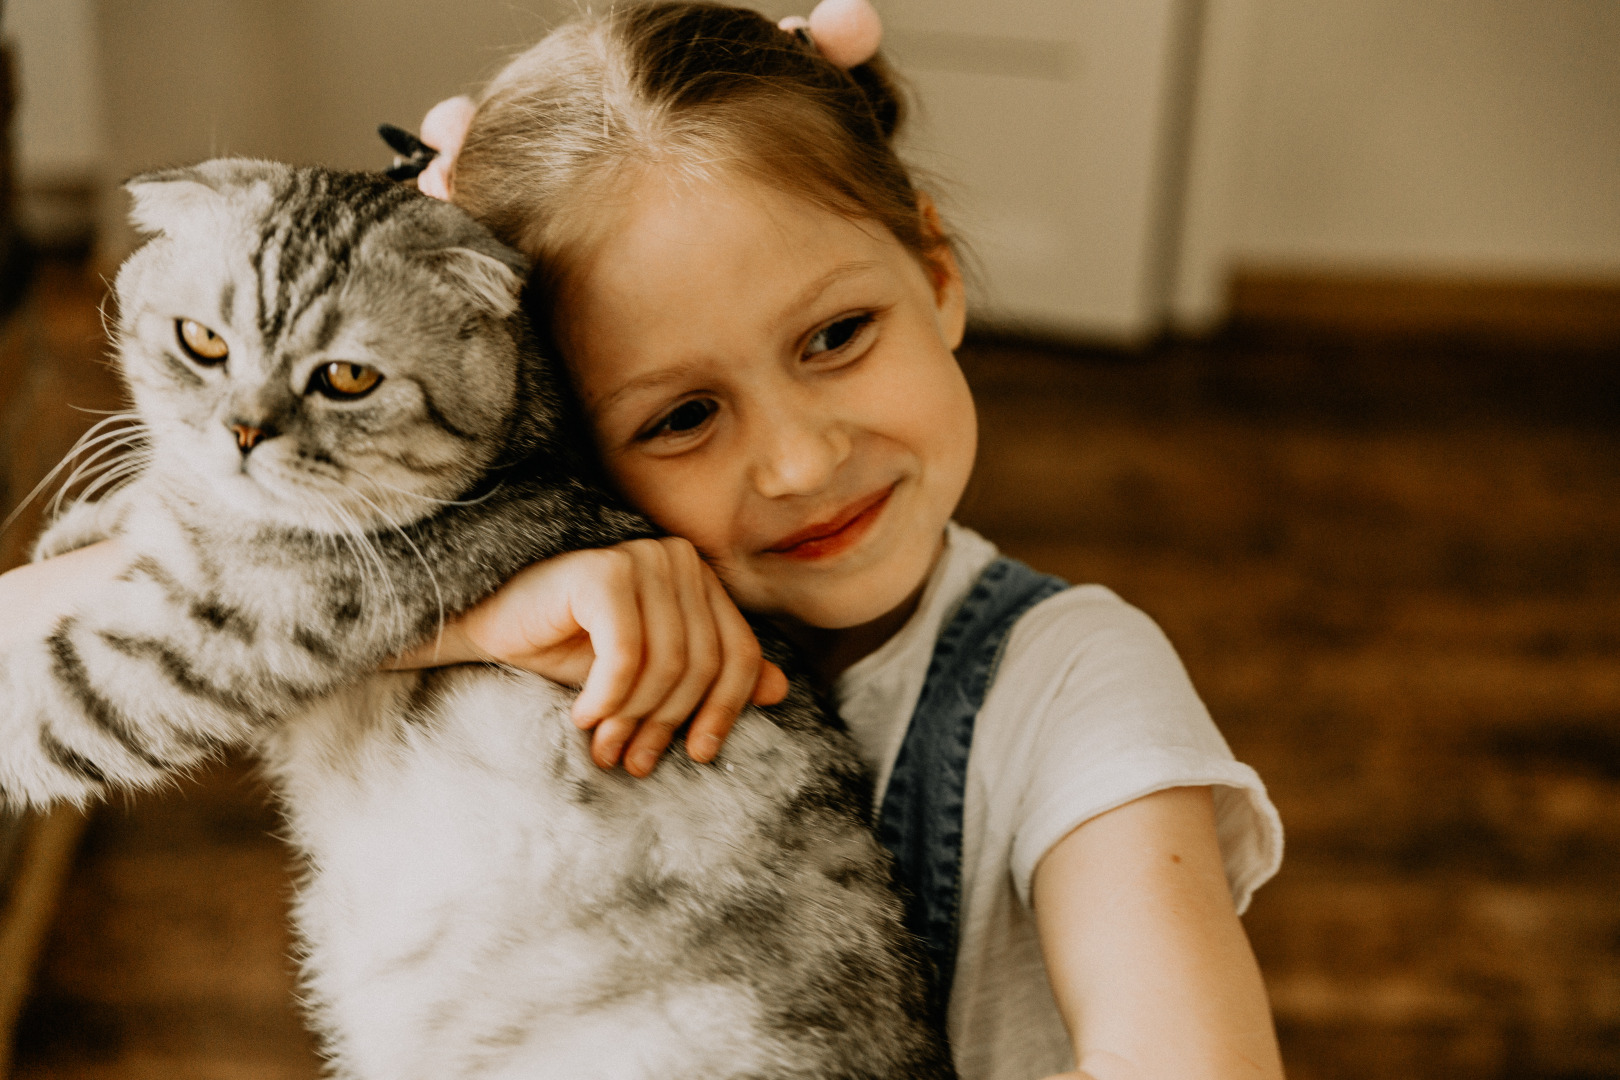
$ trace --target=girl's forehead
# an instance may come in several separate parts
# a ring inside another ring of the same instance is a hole
[[[610,351],[619,361],[651,352],[666,358],[671,352],[712,347],[730,335],[771,333],[800,316],[824,292],[842,282],[859,280],[874,288],[891,279],[920,271],[901,244],[879,223],[855,221],[746,177],[673,178],[651,170],[624,189],[589,256],[578,261],[559,291],[557,321],[571,363]]]
[[[610,219],[599,224],[595,249],[581,267],[585,275],[620,279],[620,285],[646,280],[646,266],[695,266],[709,272],[758,264],[786,273],[824,254],[834,256],[850,250],[899,245],[880,223],[850,220],[805,198],[732,171],[693,175],[672,169],[647,168],[629,180],[607,210]]]

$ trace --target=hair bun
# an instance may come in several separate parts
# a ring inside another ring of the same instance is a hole
[[[844,69],[852,69],[869,61],[876,55],[882,39],[882,27],[879,15],[869,0],[820,0],[807,19],[803,16],[788,16],[778,23],[779,28],[788,32],[806,32],[818,52],[828,61]]]

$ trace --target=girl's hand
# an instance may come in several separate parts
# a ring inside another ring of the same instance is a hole
[[[100,542],[37,562],[19,566],[0,576],[0,611],[6,614],[0,621],[0,653],[28,642],[43,640],[62,617],[72,613],[79,604],[92,602],[99,591],[110,585],[125,568],[125,551],[120,540]]]
[[[488,598],[445,626],[443,635],[398,658],[390,667],[411,668],[490,659],[529,670],[560,683],[583,686],[572,712],[575,725],[594,732],[591,756],[607,769],[623,758],[626,770],[637,777],[649,774],[681,724],[692,718],[686,746],[693,760],[712,761],[740,711],[749,704],[773,704],[785,696],[788,682],[779,668],[762,659],[758,640],[712,571],[688,541],[674,537],[631,541],[611,548],[571,552],[528,567]]]

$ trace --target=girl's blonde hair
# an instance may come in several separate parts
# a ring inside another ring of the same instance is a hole
[[[877,221],[926,266],[935,267],[947,241],[892,145],[906,106],[881,57],[846,71],[826,60],[807,41],[750,10],[706,3],[666,2],[621,7],[569,21],[512,61],[487,86],[454,167],[454,200],[537,263],[537,282],[551,291],[564,279],[604,216],[591,208],[621,197],[626,185],[650,167],[699,179],[727,172],[751,178],[843,216]]]

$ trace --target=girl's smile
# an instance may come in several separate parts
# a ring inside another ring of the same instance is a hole
[[[766,551],[791,559],[812,560],[833,557],[858,543],[885,508],[893,490],[891,486],[854,503],[832,521],[810,526],[791,535]]]
[[[613,217],[558,290],[557,336],[592,418],[603,459],[625,495],[668,531],[693,540],[743,608],[831,629],[857,627],[891,613],[914,595],[939,553],[944,528],[966,484],[977,443],[972,400],[952,353],[962,334],[964,311],[960,278],[946,248],[925,266],[880,225],[845,217],[746,178],[673,176],[645,168],[603,212]]]

